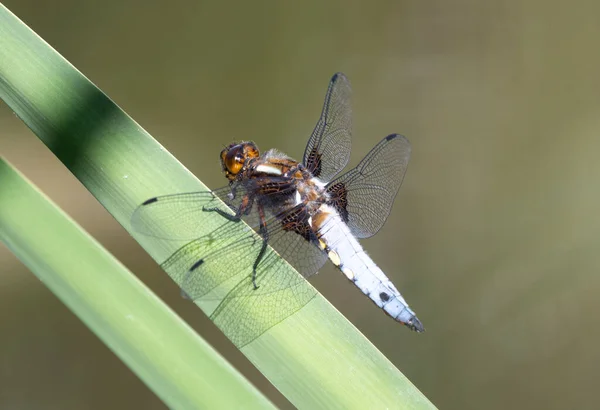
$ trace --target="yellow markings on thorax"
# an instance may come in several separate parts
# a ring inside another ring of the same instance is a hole
[[[260,164],[254,169],[258,172],[259,172],[271,175],[282,175],[282,170],[279,168],[275,166],[267,164]]]
[[[327,246],[326,242],[321,239],[320,238],[318,242],[320,250],[324,250],[328,247]]]

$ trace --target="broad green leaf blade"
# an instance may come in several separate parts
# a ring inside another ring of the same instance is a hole
[[[23,263],[45,284],[143,380],[171,408],[272,408],[271,404],[245,379],[130,272],[60,210],[3,160],[0,161],[0,238]]]
[[[131,232],[130,219],[135,207],[146,199],[159,195],[207,189],[148,134],[62,57],[8,11],[0,8],[0,37],[5,42],[0,51],[0,95],[38,136],[122,225],[134,235],[156,261],[163,262],[176,248]],[[304,308],[272,328],[241,350],[282,393],[298,408],[433,408],[432,404],[353,326],[321,296],[317,295]],[[261,307],[253,304],[239,314],[254,318],[261,318]],[[274,273],[284,276],[297,274],[288,265]],[[202,306],[208,314],[215,308]],[[304,283],[308,292],[313,288]]]

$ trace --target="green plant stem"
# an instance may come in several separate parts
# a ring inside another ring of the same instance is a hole
[[[155,392],[171,408],[272,408],[271,404],[245,379],[118,261],[11,167],[0,158],[0,238],[23,263],[47,286]]]

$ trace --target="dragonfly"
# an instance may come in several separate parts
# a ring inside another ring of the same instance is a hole
[[[230,284],[228,290],[210,317],[238,347],[243,347],[303,307],[317,294],[304,280],[314,274],[329,260],[384,312],[413,331],[422,332],[424,327],[392,282],[367,254],[358,240],[375,235],[384,225],[405,175],[412,147],[406,137],[396,134],[385,136],[354,168],[338,177],[349,161],[351,146],[352,113],[350,104],[351,86],[344,73],[336,73],[330,80],[321,114],[305,149],[301,163],[274,149],[261,153],[255,143],[250,141],[233,142],[220,152],[221,169],[230,183],[217,190],[174,194],[150,198],[137,207],[132,217],[132,226],[140,233],[160,239],[188,241],[160,265],[181,286],[183,295],[194,301],[200,301],[221,285]],[[285,264],[291,264],[299,274],[280,276]],[[244,315],[244,306],[258,306],[259,316]],[[218,217],[205,218],[210,213]]]

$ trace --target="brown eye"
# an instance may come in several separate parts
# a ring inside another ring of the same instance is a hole
[[[237,146],[228,151],[225,155],[224,162],[228,172],[234,175],[238,174],[241,170],[243,166],[244,162],[243,151],[243,147]]]
[[[224,148],[221,152],[220,156],[222,169],[225,173],[227,178],[231,181],[233,181],[238,177],[247,161],[259,156],[259,151],[255,144],[251,142],[243,142],[239,143],[234,143]]]

